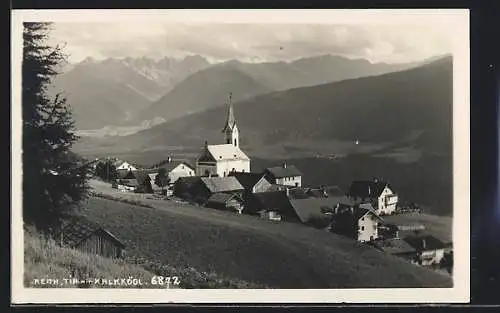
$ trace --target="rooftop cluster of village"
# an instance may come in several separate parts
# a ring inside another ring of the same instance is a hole
[[[431,235],[425,233],[425,225],[402,225],[386,222],[384,218],[391,215],[407,212],[410,208],[402,208],[397,194],[388,182],[376,179],[361,181],[353,181],[346,193],[337,186],[306,187],[302,185],[302,172],[295,166],[283,162],[281,166],[269,167],[260,172],[251,172],[250,159],[239,147],[239,132],[234,115],[233,105],[229,96],[226,122],[223,128],[224,144],[210,145],[206,142],[194,166],[188,161],[171,157],[149,168],[140,168],[122,160],[113,160],[117,176],[113,183],[113,187],[125,192],[160,194],[166,199],[175,198],[210,209],[226,210],[238,214],[254,215],[260,218],[278,222],[282,221],[300,223],[350,237],[360,242],[371,244],[375,247],[388,253],[403,257],[416,264],[433,266],[440,264],[444,257],[452,248],[450,243],[445,243]]]

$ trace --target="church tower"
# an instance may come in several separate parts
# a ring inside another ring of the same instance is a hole
[[[228,144],[232,144],[237,147],[239,147],[239,134],[234,115],[234,111],[232,101],[232,93],[230,93],[229,96],[228,111],[226,123],[222,131],[224,133],[225,139],[225,143]]]

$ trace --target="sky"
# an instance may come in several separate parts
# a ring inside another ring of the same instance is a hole
[[[198,23],[184,24],[176,22],[165,23],[155,22],[72,23],[64,22],[54,23],[51,35],[51,44],[64,44],[71,63],[79,62],[88,57],[96,59],[134,57],[149,57],[157,59],[165,57],[183,58],[188,55],[200,55],[212,62],[218,62],[234,59],[249,62],[289,61],[304,57],[328,54],[339,55],[351,58],[363,58],[373,62],[399,63],[415,61],[452,52],[449,29],[428,24],[414,25],[312,24],[264,24],[260,23],[234,24]]]

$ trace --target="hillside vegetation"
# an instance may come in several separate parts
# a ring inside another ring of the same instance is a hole
[[[24,249],[24,283],[26,287],[65,288],[75,288],[79,287],[96,288],[164,288],[166,286],[152,285],[151,281],[154,276],[179,277],[179,285],[170,284],[169,288],[262,288],[265,286],[250,283],[237,279],[224,278],[214,273],[203,272],[191,267],[173,267],[153,259],[149,259],[131,254],[124,260],[113,260],[95,255],[90,255],[74,249],[64,248],[56,245],[54,241],[46,239],[31,231],[25,232]],[[131,286],[100,284],[76,284],[66,283],[65,279],[70,279],[75,272],[78,279],[106,279],[111,280],[125,278],[141,279],[142,286]],[[47,283],[41,284],[40,279],[58,279],[58,284]]]
[[[450,278],[410,264],[403,260],[386,254],[350,239],[300,225],[259,220],[250,216],[239,216],[229,213],[170,202],[149,200],[147,204],[151,204],[156,208],[148,208],[125,204],[110,200],[91,198],[85,206],[85,216],[103,225],[124,241],[131,252],[176,267],[193,267],[202,271],[215,272],[226,277],[231,277],[268,286],[272,288],[323,288],[418,287],[448,287],[452,285]]]

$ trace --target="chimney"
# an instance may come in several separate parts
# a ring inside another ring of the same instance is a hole
[[[283,164],[283,168],[286,168],[287,167],[286,160]]]

